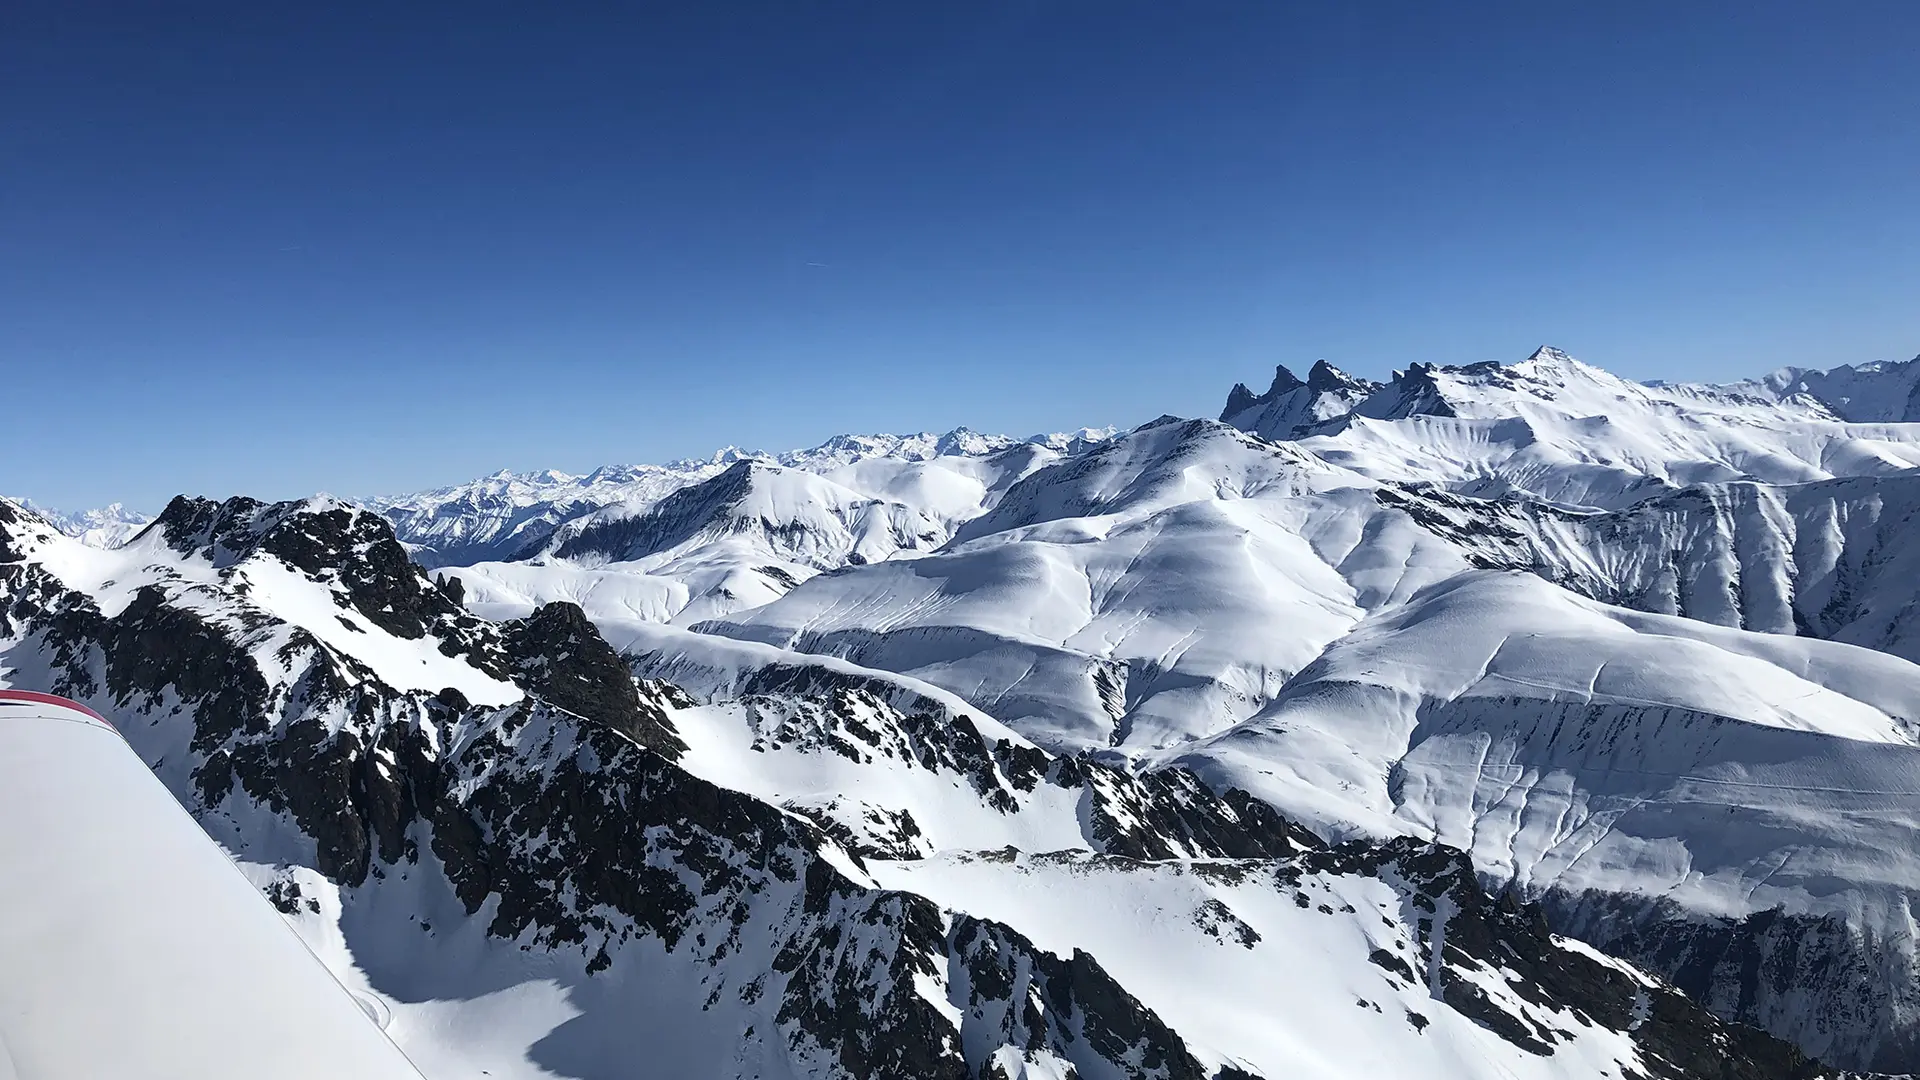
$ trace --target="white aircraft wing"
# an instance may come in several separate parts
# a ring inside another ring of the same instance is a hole
[[[50,695],[0,690],[0,1080],[421,1080],[420,1074],[183,809],[107,722],[82,706]]]

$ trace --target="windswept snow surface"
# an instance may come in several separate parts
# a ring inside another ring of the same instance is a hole
[[[1368,610],[1469,565],[1455,549],[1377,504],[1370,481],[1289,446],[1264,443],[1214,421],[1171,421],[1147,426],[1091,452],[1028,476],[937,555],[852,569],[810,580],[775,602],[698,628],[905,673],[948,689],[1034,738],[1055,748],[1165,746],[1214,731],[1250,714]]]
[[[1919,667],[1885,654],[1838,644],[1739,631],[1603,606],[1524,574],[1478,572],[1456,577],[1364,622],[1332,647],[1255,718],[1168,756],[1217,782],[1246,788],[1329,832],[1412,833],[1467,850],[1483,872],[1531,889],[1598,889],[1666,897],[1697,911],[1738,916],[1773,907],[1850,913],[1879,908],[1920,887],[1920,861],[1900,854],[1920,850]]]

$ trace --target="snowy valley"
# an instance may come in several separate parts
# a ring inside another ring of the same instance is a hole
[[[0,499],[0,683],[66,695],[101,711],[427,1077],[1029,1078],[1698,1077],[1737,1080],[1920,1070],[1920,543],[1920,361],[1775,374],[1726,386],[1637,384],[1545,348],[1518,364],[1415,365],[1376,383],[1322,364],[1228,393],[1221,415],[1018,439],[972,433],[840,437],[808,450],[562,473],[503,473],[431,492],[366,500],[176,499],[151,521],[121,508],[70,516]]]

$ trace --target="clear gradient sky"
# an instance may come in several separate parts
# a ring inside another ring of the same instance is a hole
[[[1633,378],[1735,378],[1789,363],[1819,367],[1920,353],[1920,4],[1555,4],[1160,2],[636,4],[565,15],[542,5],[97,4],[21,1],[0,7],[0,363],[9,410],[0,431],[0,489],[71,509],[118,499],[154,510],[172,493],[373,494],[450,483],[488,472],[699,456],[727,443],[784,450],[842,431],[972,428],[1015,434],[1216,411],[1230,384],[1322,358],[1375,377],[1413,360],[1517,359],[1546,342]]]

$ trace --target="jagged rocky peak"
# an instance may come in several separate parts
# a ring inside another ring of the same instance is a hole
[[[1248,409],[1267,404],[1282,395],[1305,384],[1284,365],[1277,365],[1274,377],[1267,391],[1257,396],[1243,383],[1236,383],[1231,392],[1226,405],[1219,418],[1223,421],[1228,421],[1234,416]]]
[[[157,533],[168,547],[182,555],[197,556],[219,566],[231,565],[259,551],[280,557],[298,569],[310,573],[344,565],[353,554],[369,545],[395,541],[391,526],[378,515],[328,496],[269,503],[240,495],[220,501],[177,495],[141,536]]]
[[[1385,384],[1355,377],[1320,359],[1302,381],[1283,365],[1266,393],[1255,396],[1243,383],[1235,386],[1220,419],[1273,441],[1304,437],[1319,424],[1351,415],[1388,420],[1420,416],[1452,417],[1485,413],[1482,399],[1489,395],[1523,394],[1551,401],[1571,382],[1608,392],[1628,383],[1577,360],[1558,348],[1543,345],[1522,362],[1510,364],[1490,360],[1461,366],[1418,361],[1396,370]]]
[[[1482,364],[1448,369],[1429,362],[1412,362],[1405,370],[1395,370],[1389,381],[1356,406],[1355,413],[1373,419],[1401,419],[1419,415],[1449,417],[1458,415],[1439,376],[1442,371],[1470,376],[1486,376],[1499,369],[1498,362],[1489,361]]]
[[[1267,392],[1256,396],[1242,383],[1235,386],[1219,418],[1224,422],[1276,442],[1299,437],[1317,424],[1346,414],[1378,386],[1373,382],[1352,377],[1322,359],[1315,362],[1304,381],[1284,365],[1278,366]]]
[[[578,605],[570,602],[553,602],[542,606],[525,618],[501,624],[514,681],[530,693],[564,709],[608,726],[668,759],[677,759],[686,750],[665,711],[652,701],[642,699],[624,661],[611,648]]]
[[[1377,387],[1377,383],[1355,377],[1336,367],[1323,358],[1315,362],[1310,369],[1306,383],[1308,389],[1321,393],[1345,390],[1370,391]]]
[[[24,523],[37,523],[48,529],[52,528],[51,524],[20,503],[0,496],[0,563],[16,563],[24,558],[25,552],[15,534]]]
[[[16,500],[0,496],[0,527],[11,527],[24,525],[35,526],[47,531],[58,531],[57,526],[26,500]],[[0,528],[0,536],[6,532],[6,528]]]
[[[1518,364],[1492,360],[1460,365],[1412,362],[1354,408],[1354,415],[1379,420],[1397,420],[1420,416],[1498,419],[1529,415],[1534,409],[1571,416],[1604,415],[1615,408],[1640,406],[1672,395],[1619,377],[1575,359],[1558,348],[1544,345]],[[1702,407],[1712,407],[1705,399],[1681,402]]]
[[[1229,422],[1233,417],[1258,405],[1261,401],[1245,383],[1236,383],[1229,392],[1226,403],[1219,415],[1220,421]]]
[[[431,582],[396,538],[392,525],[381,515],[325,496],[267,504],[244,496],[221,501],[176,497],[139,539],[157,534],[167,548],[181,555],[205,560],[217,569],[227,570],[255,558],[272,558],[310,578],[331,582],[371,623],[398,637],[415,640],[432,634],[452,641],[467,639],[474,621],[444,589]]]

